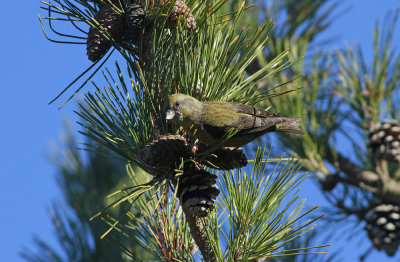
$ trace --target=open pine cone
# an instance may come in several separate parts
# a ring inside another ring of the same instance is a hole
[[[103,7],[95,14],[94,18],[105,31],[114,39],[118,41],[122,38],[126,29],[126,25],[124,17],[122,15],[118,14],[108,7]],[[90,27],[87,38],[87,55],[90,61],[95,62],[102,58],[108,51],[111,47],[111,41],[105,37],[104,37],[102,33],[94,27]]]
[[[377,123],[372,125],[369,130],[368,134],[369,138],[369,142],[368,147],[371,151],[374,158],[383,159],[390,161],[400,161],[400,127],[397,120],[385,120],[381,123]]]
[[[368,212],[366,218],[367,225],[366,228],[368,235],[375,247],[379,250],[383,250],[390,256],[394,256],[400,244],[400,207],[395,205],[389,204],[382,204],[377,206]]]
[[[186,140],[183,136],[171,134],[167,134],[165,135],[161,135],[152,141],[145,145],[145,147],[139,151],[138,157],[144,162],[149,165],[153,167],[160,168],[174,168],[176,164],[180,163],[181,159],[189,156],[189,149]]]
[[[169,18],[169,25],[172,27],[176,27],[176,26],[178,22],[185,23],[187,29],[191,30],[195,30],[197,28],[195,19],[189,8],[183,1],[179,0],[177,0],[173,8]]]
[[[199,169],[193,165],[189,164],[189,167],[186,167],[183,174],[177,178],[176,185],[178,188],[177,194],[182,204],[183,208],[190,212],[195,216],[200,217],[204,217],[208,215],[215,207],[214,201],[220,192],[218,188],[215,187],[217,176],[209,173],[203,169]]]

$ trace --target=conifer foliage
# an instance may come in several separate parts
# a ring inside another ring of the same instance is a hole
[[[276,83],[289,82],[289,84],[278,87],[281,92],[293,88],[301,88],[297,95],[291,94],[275,97],[263,103],[274,108],[284,104],[293,106],[282,107],[280,112],[287,115],[291,114],[300,116],[307,130],[304,139],[300,140],[290,136],[275,137],[282,149],[294,150],[303,161],[304,165],[312,172],[329,204],[326,208],[327,215],[322,222],[326,221],[329,237],[337,236],[343,240],[347,234],[351,242],[361,241],[369,249],[360,251],[360,260],[364,260],[371,251],[383,251],[389,256],[399,256],[398,229],[393,219],[398,217],[397,211],[400,204],[399,126],[398,121],[400,117],[400,56],[395,47],[394,35],[398,28],[399,10],[389,12],[382,21],[376,24],[372,41],[373,45],[372,54],[367,54],[357,43],[350,45],[346,43],[343,49],[327,50],[316,40],[316,36],[337,19],[333,19],[338,2],[326,0],[284,1],[271,0],[244,20],[256,25],[260,21],[254,17],[270,16],[276,19],[286,18],[273,29],[270,46],[248,68],[249,72],[254,72],[263,66],[275,54],[288,47],[292,52],[288,55],[294,58],[304,55],[305,58],[283,73],[259,82],[259,88],[268,88]],[[304,78],[299,79],[295,77],[301,73],[305,73]]]
[[[257,83],[279,74],[291,64],[287,51],[278,52],[262,67],[249,74],[248,67],[267,46],[273,23],[269,18],[261,25],[251,30],[244,28],[240,21],[252,6],[246,6],[244,1],[231,12],[224,12],[227,0],[194,1],[104,0],[89,1],[79,0],[56,0],[50,3],[42,2],[50,15],[41,19],[42,23],[47,18],[50,30],[62,37],[86,40],[88,56],[94,63],[60,93],[59,98],[82,77],[88,77],[70,98],[102,68],[105,83],[95,83],[79,106],[81,132],[93,142],[84,145],[91,152],[94,144],[98,150],[111,151],[125,163],[131,185],[120,188],[109,196],[114,200],[91,218],[91,223],[105,222],[109,227],[100,238],[105,238],[111,233],[119,232],[134,241],[160,261],[194,261],[198,256],[207,261],[260,261],[274,256],[298,254],[298,250],[285,249],[285,244],[310,231],[316,219],[303,219],[311,210],[301,213],[305,201],[297,202],[298,196],[294,190],[305,178],[298,162],[292,158],[269,159],[265,145],[259,146],[250,161],[242,150],[202,144],[180,127],[166,121],[165,117],[168,95],[179,92],[193,96],[200,100],[234,101],[254,106],[272,97],[286,94],[258,88]],[[68,22],[79,36],[71,33],[57,34],[52,21]],[[114,71],[103,66],[115,49],[119,53]],[[131,260],[140,261],[131,248],[123,245],[119,248]],[[120,208],[120,214],[115,217],[108,215],[107,210]],[[141,173],[146,179],[139,180]]]

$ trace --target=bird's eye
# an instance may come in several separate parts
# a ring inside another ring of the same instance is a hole
[[[175,102],[175,104],[173,104],[177,107],[179,107],[179,102]]]

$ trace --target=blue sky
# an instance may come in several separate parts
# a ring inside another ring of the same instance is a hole
[[[43,34],[37,17],[37,13],[45,14],[39,8],[39,1],[26,1],[16,9],[14,1],[4,1],[3,6],[2,23],[0,23],[0,31],[3,36],[0,42],[0,75],[1,79],[0,112],[1,121],[0,136],[2,140],[0,150],[2,187],[0,197],[3,201],[2,213],[0,217],[0,244],[1,248],[0,261],[11,262],[24,261],[17,255],[23,246],[33,247],[32,237],[34,233],[49,242],[54,241],[51,224],[46,209],[50,204],[52,199],[62,197],[54,178],[55,170],[45,156],[50,153],[50,141],[60,140],[63,118],[74,118],[73,111],[77,102],[72,102],[62,109],[57,111],[57,105],[47,105],[49,101],[77,75],[90,64],[86,57],[85,45],[76,46],[55,44],[46,40]],[[357,39],[369,58],[372,50],[372,33],[377,18],[383,19],[386,12],[399,6],[399,2],[395,0],[378,1],[374,0],[351,0],[341,1],[341,10],[352,8],[337,19],[321,39],[338,34],[339,39],[329,44],[330,47],[341,47],[346,39],[349,43]],[[302,191],[308,200],[308,204],[320,204],[320,198],[312,182],[307,182]],[[368,261],[394,261],[375,251]],[[351,251],[346,251],[346,261],[357,261],[357,257],[352,257]],[[395,43],[399,49],[400,37],[397,33]],[[18,15],[11,11],[18,10]]]

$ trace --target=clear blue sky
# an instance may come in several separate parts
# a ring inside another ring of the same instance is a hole
[[[24,261],[17,255],[23,245],[33,248],[32,235],[36,234],[49,242],[53,241],[52,228],[46,209],[54,198],[60,198],[61,194],[54,180],[55,169],[44,156],[50,152],[50,140],[58,140],[63,129],[61,120],[66,117],[74,118],[73,111],[76,103],[72,102],[59,111],[55,105],[50,106],[46,104],[80,72],[90,64],[85,55],[85,46],[76,46],[55,44],[47,41],[42,33],[37,16],[39,12],[45,15],[39,8],[39,1],[29,0],[16,8],[16,1],[4,1],[0,31],[3,37],[0,43],[0,72],[1,82],[0,105],[0,135],[2,139],[0,148],[1,184],[0,198],[3,202],[0,218],[0,261],[9,262]],[[365,51],[371,53],[372,41],[372,32],[377,18],[382,19],[388,10],[393,10],[400,4],[398,0],[350,0],[341,2],[341,10],[351,7],[349,11],[335,21],[324,37],[339,35],[341,38],[329,46],[343,46],[344,40],[350,41],[357,40]],[[311,182],[303,186],[302,194],[307,197],[309,204],[321,204],[319,196]],[[375,251],[368,261],[394,261]],[[355,246],[345,249],[346,261],[357,261],[357,257],[351,256],[352,250]],[[397,33],[395,42],[399,48],[400,39]]]

